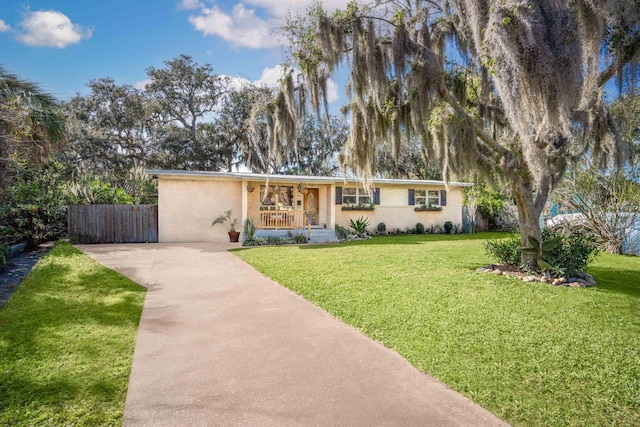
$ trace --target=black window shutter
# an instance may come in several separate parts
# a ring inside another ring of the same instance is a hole
[[[415,190],[413,189],[409,189],[408,192],[408,205],[413,206],[411,205],[415,205]]]
[[[335,204],[338,205],[342,205],[342,187],[336,186],[335,199]]]
[[[447,194],[446,190],[440,190],[440,205],[442,206],[446,206],[447,204]]]
[[[380,205],[380,188],[376,188],[375,187],[373,196],[374,204],[376,205]]]

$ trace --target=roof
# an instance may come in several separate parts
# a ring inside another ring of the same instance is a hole
[[[363,179],[350,177],[330,177],[299,175],[264,174],[233,172],[188,171],[181,170],[146,170],[147,175],[155,176],[159,178],[178,179],[197,179],[240,180],[265,181],[273,182],[320,183],[326,184],[353,183],[362,183]],[[393,179],[387,179],[375,178],[370,181],[375,185],[428,185],[468,187],[475,184],[462,182],[448,182],[433,180]]]

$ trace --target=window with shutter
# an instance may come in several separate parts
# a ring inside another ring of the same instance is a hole
[[[415,190],[414,196],[414,204],[421,206],[432,206],[436,207],[441,206],[440,193],[436,190]]]

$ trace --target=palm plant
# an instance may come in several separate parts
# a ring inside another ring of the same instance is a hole
[[[351,219],[350,222],[350,226],[359,237],[363,235],[366,231],[367,227],[371,224],[369,218],[361,217],[357,219]]]
[[[232,214],[232,210],[231,209],[226,211],[222,214],[215,218],[211,225],[212,227],[218,224],[222,224],[226,222],[230,223],[229,224],[229,232],[234,233],[236,232],[235,227],[236,226],[238,222],[237,218],[231,218]]]
[[[56,147],[64,140],[66,129],[65,120],[54,97],[46,93],[34,83],[21,79],[17,76],[8,72],[0,65],[0,188],[4,188],[6,161],[12,155],[36,163],[47,157],[51,149]]]

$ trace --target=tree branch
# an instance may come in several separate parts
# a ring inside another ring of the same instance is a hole
[[[461,115],[471,123],[472,123],[476,134],[487,146],[501,156],[507,156],[510,151],[503,147],[488,134],[485,131],[482,127],[478,126],[471,116],[466,112],[455,97],[446,87],[443,92],[443,99],[453,107],[457,114]]]
[[[605,85],[617,72],[620,66],[625,64],[631,60],[640,50],[640,34],[638,34],[628,45],[623,48],[623,56],[617,61],[610,65],[600,74],[598,86],[601,87]]]

